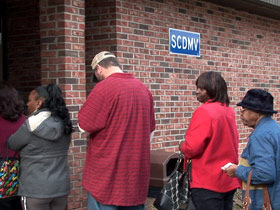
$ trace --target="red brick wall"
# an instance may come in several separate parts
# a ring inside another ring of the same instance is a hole
[[[57,82],[63,90],[76,131],[73,135],[72,143],[69,153],[69,161],[71,172],[71,184],[72,190],[69,198],[68,209],[86,210],[86,195],[81,185],[81,176],[84,163],[86,148],[86,136],[82,136],[77,129],[77,114],[86,96],[86,89],[88,93],[92,89],[90,62],[94,55],[101,50],[108,50],[117,54],[124,70],[128,72],[132,72],[150,88],[154,96],[157,122],[155,137],[152,143],[152,149],[165,149],[171,151],[175,151],[179,142],[183,140],[188,124],[193,112],[199,105],[194,95],[195,87],[195,80],[200,73],[211,70],[220,72],[228,84],[232,105],[236,111],[240,136],[240,152],[245,145],[247,137],[251,130],[244,127],[239,119],[239,110],[235,105],[244,95],[247,90],[254,87],[268,89],[275,97],[275,109],[280,110],[279,76],[280,60],[280,21],[266,18],[196,0],[181,1],[177,0],[155,0],[115,1],[109,0],[97,1],[91,0],[87,1],[77,0],[64,1],[40,0],[40,6],[36,0],[26,1],[10,0],[8,4],[8,50],[9,80],[19,89],[27,92],[32,88],[42,83]],[[168,28],[173,28],[201,33],[201,58],[169,54],[168,39]],[[280,115],[276,114],[275,119],[280,123]]]
[[[59,85],[63,92],[70,112],[75,131],[72,135],[72,139],[69,152],[69,160],[71,184],[71,192],[68,198],[68,209],[86,209],[86,193],[81,185],[82,173],[86,151],[86,139],[79,131],[77,127],[77,115],[80,108],[84,101],[86,95],[85,82],[85,43],[84,39],[85,35],[85,8],[84,1],[73,0],[69,1],[57,1],[45,0],[40,2],[40,21],[41,43],[41,80],[43,84],[55,83]]]
[[[18,89],[23,92],[23,95],[26,96],[30,90],[36,86],[40,85],[40,81],[41,77],[40,72],[40,42],[39,19],[39,8],[38,1],[34,0],[26,1],[11,0],[7,2],[7,24],[6,22],[7,27],[6,36],[7,36],[8,60],[8,80]]]
[[[113,8],[111,1],[102,1],[102,6],[109,6],[98,10],[94,4],[88,6],[86,11],[90,11],[91,15],[87,22],[87,29],[91,35],[87,37],[86,42],[92,44],[88,46],[87,52],[93,52],[110,49],[109,38],[114,47],[112,50],[116,52],[119,57],[125,71],[133,72],[139,78],[151,89],[155,102],[157,124],[155,136],[152,145],[152,149],[166,149],[170,151],[175,151],[179,142],[183,140],[190,119],[194,110],[200,105],[196,100],[194,93],[195,89],[195,80],[201,72],[213,70],[220,72],[227,82],[232,105],[236,111],[237,118],[240,135],[240,153],[245,145],[250,129],[244,127],[239,119],[239,108],[234,105],[240,101],[249,88],[264,88],[272,93],[275,98],[275,109],[280,109],[279,79],[280,73],[279,69],[280,57],[279,53],[280,39],[280,21],[274,20],[201,1],[190,0],[186,3],[182,1],[168,1],[164,0],[150,1],[146,0],[136,1],[122,0],[124,1],[116,1],[116,9]],[[201,33],[201,58],[182,55],[170,55],[169,50],[169,28],[173,28]],[[94,54],[87,54],[88,65]],[[274,117],[280,122],[279,114]],[[114,38],[114,30],[117,33]],[[115,15],[116,21],[112,20]]]
[[[75,128],[75,132],[72,136],[71,146],[69,152],[69,161],[71,180],[71,192],[68,199],[68,209],[87,209],[86,198],[86,193],[81,185],[82,169],[83,169],[86,149],[86,137],[79,133],[77,127],[77,113],[83,103],[86,96],[85,80],[85,45],[84,41],[85,19],[85,6],[83,0],[59,1],[46,0],[36,1],[24,1],[12,0],[7,2],[7,36],[8,68],[8,81],[12,83],[17,89],[23,92],[26,97],[31,89],[42,84],[55,83],[59,85],[63,92],[68,107],[70,111],[72,121]]]
[[[92,60],[96,53],[105,50],[110,51],[116,53],[118,43],[116,37],[117,32],[116,29],[116,19],[117,17],[115,12],[116,8],[115,1],[86,1],[86,27],[85,31],[86,47],[86,66],[87,90],[89,93],[93,86],[92,79],[93,73],[90,65]]]

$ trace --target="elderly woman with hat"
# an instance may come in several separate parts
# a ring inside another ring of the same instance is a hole
[[[244,182],[247,182],[249,173],[252,169],[252,174],[250,190],[250,194],[251,202],[250,209],[255,210],[261,210],[264,201],[263,196],[263,186],[267,184],[271,203],[273,209],[280,209],[280,125],[270,117],[278,111],[273,110],[273,96],[266,91],[259,89],[251,89],[246,94],[242,101],[236,105],[243,107],[241,108],[241,119],[243,124],[254,129],[250,135],[247,145],[242,154],[239,165],[234,165],[230,166],[225,170],[228,175],[232,177],[236,176]],[[243,190],[247,187],[243,182]],[[243,195],[244,197],[244,190]]]

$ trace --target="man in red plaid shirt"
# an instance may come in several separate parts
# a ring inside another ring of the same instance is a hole
[[[91,65],[94,72],[95,79],[99,81],[93,89],[79,112],[78,119],[80,129],[90,134],[88,145],[87,154],[82,183],[84,187],[88,192],[88,210],[115,210],[120,209],[139,210],[143,210],[148,190],[150,170],[150,139],[155,128],[155,123],[153,103],[153,98],[150,92],[145,85],[131,74],[122,71],[115,55],[106,51],[97,54],[94,58]]]

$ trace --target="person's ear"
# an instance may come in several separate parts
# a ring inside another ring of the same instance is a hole
[[[262,114],[258,112],[256,114],[257,118],[260,118]]]
[[[40,109],[43,104],[44,101],[42,99],[38,99],[36,103],[36,110]]]
[[[103,68],[99,65],[97,63],[96,70],[98,73],[99,74],[101,74],[103,70]]]

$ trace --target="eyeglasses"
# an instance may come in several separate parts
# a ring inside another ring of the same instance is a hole
[[[243,107],[242,107],[240,111],[243,112],[250,110],[250,109]]]
[[[245,113],[243,112],[248,111],[251,113],[259,113],[257,111],[250,109],[242,107],[241,109],[241,113]]]

